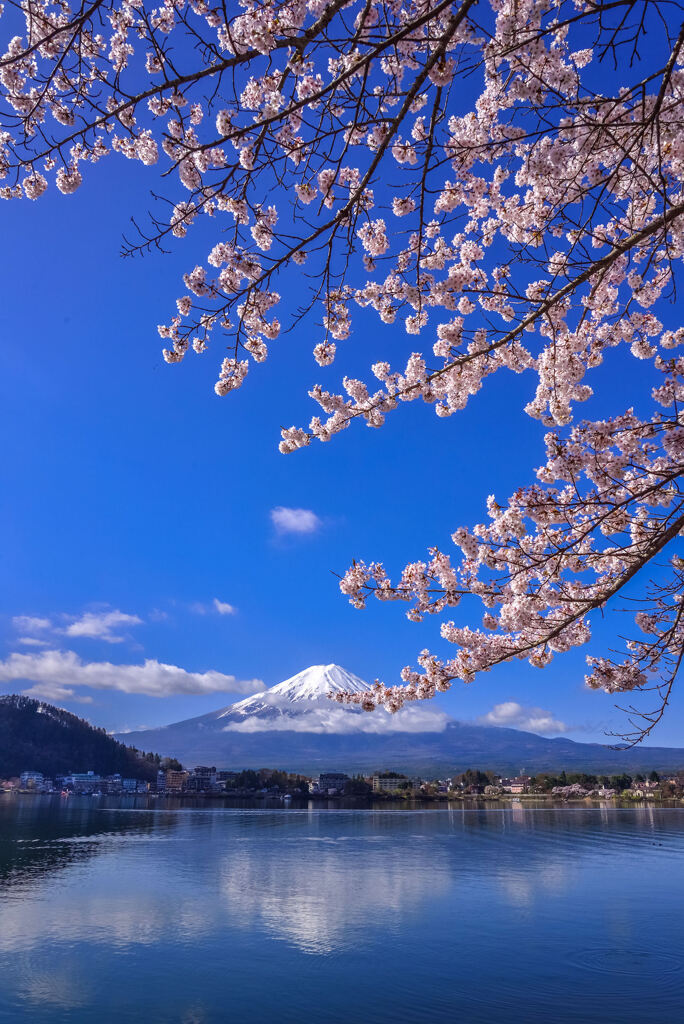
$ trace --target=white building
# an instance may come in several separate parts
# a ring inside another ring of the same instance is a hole
[[[101,790],[103,783],[103,779],[92,771],[84,773],[73,773],[63,777],[63,782],[64,786],[71,786],[76,793],[90,793],[96,790]]]
[[[20,789],[28,789],[43,790],[45,783],[44,777],[41,772],[31,771],[23,771],[20,776]]]
[[[372,776],[372,784],[373,792],[394,792],[408,784],[410,780],[406,776],[397,774],[388,775]]]

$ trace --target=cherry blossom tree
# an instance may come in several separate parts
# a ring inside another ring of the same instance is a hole
[[[442,638],[455,646],[451,658],[423,651],[395,687],[377,682],[370,695],[342,695],[341,700],[396,710],[515,658],[545,668],[556,654],[590,642],[592,615],[638,593],[633,629],[622,650],[588,657],[587,685],[614,693],[653,691],[648,709],[635,710],[624,738],[634,743],[654,727],[668,703],[684,650],[684,495],[683,357],[676,352],[684,340],[673,303],[684,250],[684,15],[680,0],[242,0],[166,0],[157,7],[142,0],[7,0],[2,18],[9,41],[0,60],[0,195],[7,200],[37,200],[52,186],[69,196],[98,161],[115,154],[161,168],[166,194],[124,246],[125,256],[167,247],[207,216],[215,219],[217,244],[187,271],[175,311],[159,329],[167,363],[180,363],[188,352],[227,346],[214,389],[220,397],[243,385],[251,365],[266,360],[270,344],[309,315],[322,325],[313,356],[325,368],[350,346],[355,309],[365,308],[421,347],[396,365],[376,360],[366,380],[343,378],[341,388],[316,385],[308,392],[321,411],[308,424],[282,430],[283,454],[332,437],[358,420],[377,428],[406,401],[423,400],[442,418],[455,414],[498,370],[528,374],[537,384],[525,411],[545,427],[546,457],[535,478],[507,500],[488,499],[486,522],[454,530],[455,554],[434,547],[392,579],[381,564],[356,561],[341,579],[341,590],[358,609],[370,598],[407,602],[409,619],[440,615]],[[613,408],[604,394],[605,420],[578,420],[576,406],[592,397],[591,373],[605,358],[642,361],[644,392],[640,410]],[[465,600],[484,606],[480,628],[458,623],[455,609]],[[307,300],[295,308],[282,294],[306,272],[310,287]]]

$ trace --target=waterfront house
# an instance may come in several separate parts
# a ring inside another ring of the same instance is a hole
[[[20,776],[19,783],[19,788],[27,790],[29,789],[42,792],[45,787],[45,782],[43,773],[35,771],[23,771]]]
[[[339,772],[326,772],[320,774],[318,782],[318,790],[323,793],[334,794],[343,791],[346,783],[349,779],[349,775]]]
[[[82,773],[73,773],[61,777],[63,788],[70,789],[77,793],[88,794],[97,791],[101,791],[104,781],[100,775],[96,774],[92,771]]]
[[[165,772],[164,787],[164,792],[178,794],[183,793],[188,776],[188,771],[168,770]]]
[[[204,766],[197,766],[188,775],[184,788],[186,792],[200,793],[209,792],[217,788],[217,774],[215,766],[210,767]]]
[[[515,794],[527,793],[531,780],[530,776],[524,775],[513,778],[501,778],[501,787],[504,792]]]
[[[406,776],[396,773],[385,773],[381,775],[376,775],[372,777],[372,786],[373,792],[393,792],[399,789],[400,783],[404,783],[408,781]]]

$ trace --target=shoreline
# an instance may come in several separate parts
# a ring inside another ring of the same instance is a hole
[[[364,797],[356,796],[315,796],[293,797],[287,801],[275,794],[177,794],[173,795],[141,794],[102,794],[98,795],[73,793],[67,798],[58,793],[37,793],[31,790],[0,790],[0,797],[40,798],[68,805],[71,800],[88,801],[94,804],[125,801],[128,806],[145,805],[151,809],[158,804],[164,807],[209,807],[224,806],[241,808],[296,809],[345,809],[411,809],[434,808],[448,809],[457,806],[472,809],[515,809],[527,806],[531,809],[542,807],[559,808],[570,805],[579,807],[650,808],[684,808],[684,797],[661,798],[581,797],[564,798],[547,794],[506,794],[496,797],[469,795],[442,796],[425,799],[414,799],[384,795]]]

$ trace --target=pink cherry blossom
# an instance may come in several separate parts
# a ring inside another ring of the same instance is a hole
[[[455,525],[451,540],[408,562],[393,578],[378,562],[357,560],[342,578],[341,590],[358,609],[370,598],[405,602],[411,621],[438,614],[440,656],[424,650],[395,687],[378,684],[361,704],[396,709],[516,657],[543,668],[558,654],[590,641],[593,617],[610,612],[624,591],[639,593],[634,632],[617,650],[590,653],[587,684],[612,693],[654,689],[657,707],[634,726],[633,739],[652,728],[666,704],[682,658],[682,478],[684,454],[682,329],[673,306],[684,254],[684,34],[669,4],[596,5],[577,0],[419,0],[293,0],[213,6],[199,0],[146,7],[141,0],[108,0],[89,7],[25,0],[0,55],[0,198],[38,200],[52,185],[68,196],[89,176],[97,184],[101,159],[125,157],[161,173],[169,204],[123,246],[131,254],[181,243],[192,248],[175,307],[158,329],[167,363],[228,347],[214,390],[222,396],[243,385],[250,365],[288,357],[292,327],[309,318],[314,362],[329,369],[361,345],[370,369],[308,387],[317,410],[308,423],[283,429],[279,450],[288,454],[362,423],[377,429],[408,402],[420,400],[445,419],[464,409],[498,371],[522,374],[531,384],[524,412],[539,423],[547,453],[535,476],[507,500],[490,498],[485,524]],[[621,407],[594,372],[607,358],[638,367],[644,387],[637,411]],[[391,356],[379,354],[358,309],[393,327]],[[600,397],[604,419],[579,418],[578,409]],[[204,250],[199,223],[215,233]],[[515,444],[514,427],[506,426],[505,444]]]

